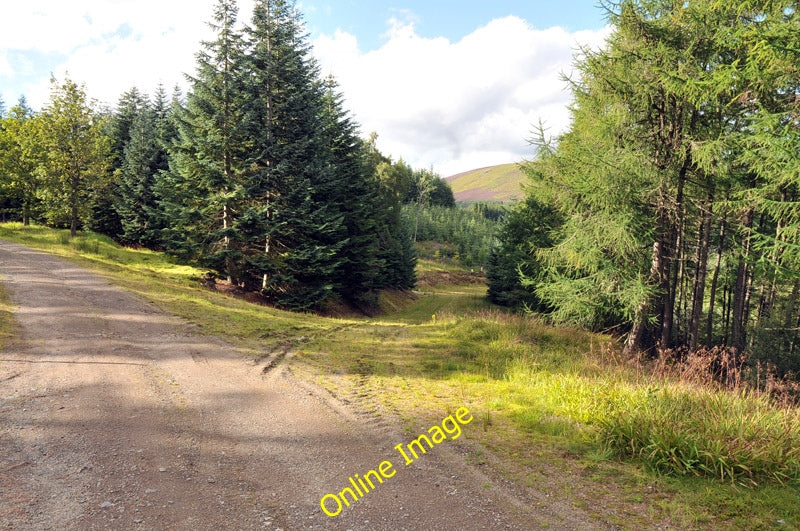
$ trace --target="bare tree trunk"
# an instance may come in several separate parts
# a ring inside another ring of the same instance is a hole
[[[725,285],[723,289],[723,332],[722,345],[729,345],[730,343],[731,320],[732,308],[729,285]]]
[[[797,322],[794,318],[794,314],[796,309],[798,298],[800,295],[800,281],[795,280],[789,302],[788,302],[784,318],[784,328],[792,328],[793,323]],[[796,345],[796,339],[797,335],[793,333],[789,346],[788,352],[787,354],[790,359],[794,356],[794,352]]]
[[[796,309],[798,298],[800,295],[800,280],[795,280],[790,298],[786,308],[784,319],[784,328],[791,328],[794,320],[793,317]]]
[[[711,349],[713,342],[713,323],[716,295],[723,254],[724,252],[724,245],[726,233],[727,217],[726,213],[722,220],[720,230],[720,237],[717,260],[712,280],[709,311],[706,326],[706,346]],[[725,311],[725,307],[723,303],[723,309],[722,313],[724,321]]]
[[[23,226],[30,226],[30,197],[27,191],[23,200],[22,216]]]
[[[679,270],[681,266],[681,250],[683,243],[684,205],[684,191],[687,173],[691,163],[691,152],[687,149],[683,164],[679,173],[678,188],[676,198],[677,222],[672,228],[672,232],[670,244],[670,258],[665,264],[666,269],[665,276],[667,282],[665,295],[663,313],[661,335],[661,348],[670,348],[673,343],[673,336],[675,316],[675,305],[678,287],[677,286]]]
[[[222,217],[224,234],[223,241],[224,248],[227,252],[230,248],[230,240],[226,230],[229,228],[229,208],[226,202],[223,206],[223,212]],[[225,262],[227,279],[229,283],[234,283],[233,272],[233,265],[230,257],[226,255]]]
[[[777,223],[775,234],[775,241],[770,259],[770,264],[773,269],[769,288],[764,287],[764,292],[762,295],[759,306],[758,318],[759,322],[764,319],[769,319],[772,313],[777,290],[777,282],[780,268],[782,264],[782,259],[784,248],[782,244],[782,238],[783,220],[779,219]],[[781,203],[786,202],[787,195],[784,189],[781,193]]]
[[[748,264],[751,242],[751,236],[750,231],[752,227],[754,215],[754,209],[750,208],[745,216],[744,222],[745,232],[742,253],[737,271],[736,283],[733,295],[732,313],[731,346],[740,352],[744,350],[745,342],[746,310],[749,300],[748,286],[751,285],[751,277]]]
[[[705,287],[707,275],[709,237],[711,229],[711,225],[713,204],[713,192],[709,192],[709,196],[701,207],[701,218],[700,229],[696,259],[696,264],[692,302],[691,318],[689,329],[689,350],[696,350],[699,340],[699,336],[700,322],[704,300]]]

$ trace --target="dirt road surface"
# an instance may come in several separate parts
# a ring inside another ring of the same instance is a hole
[[[264,376],[261,367],[221,340],[203,336],[184,321],[165,314],[131,293],[110,285],[105,279],[57,258],[0,241],[0,277],[15,304],[20,337],[0,353],[0,529],[526,529],[546,524],[553,528],[593,528],[587,518],[556,506],[525,510],[528,500],[519,499],[500,488],[484,488],[479,472],[465,462],[457,447],[467,441],[445,442],[407,468],[392,447],[410,437],[392,428],[377,428],[281,366]],[[374,468],[389,459],[398,472],[335,517],[326,516],[319,507],[322,496],[350,486],[348,478]]]

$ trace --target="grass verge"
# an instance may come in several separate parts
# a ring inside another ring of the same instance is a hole
[[[256,352],[289,343],[299,351],[292,361],[295,370],[363,409],[401,421],[412,434],[466,405],[477,419],[464,433],[473,443],[469,460],[495,478],[506,478],[582,510],[604,522],[631,529],[661,524],[686,528],[765,529],[775,527],[800,528],[800,490],[795,483],[799,424],[796,410],[775,408],[762,397],[712,391],[643,375],[638,369],[614,361],[609,338],[552,326],[492,309],[483,301],[484,288],[476,284],[425,286],[415,299],[396,304],[398,312],[375,319],[335,319],[286,312],[254,305],[200,287],[201,270],[181,265],[155,252],[119,248],[107,239],[89,233],[71,241],[65,232],[0,224],[0,237],[56,253],[100,272],[118,284],[199,325],[206,333],[224,336]],[[715,455],[703,462],[702,455]]]
[[[15,321],[13,311],[13,306],[2,284],[2,275],[0,275],[0,351],[8,345],[15,335]]]

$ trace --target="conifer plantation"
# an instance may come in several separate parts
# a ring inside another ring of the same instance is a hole
[[[176,87],[170,99],[160,86],[152,98],[135,87],[121,96],[114,112],[104,112],[86,96],[85,88],[68,79],[61,83],[53,78],[51,103],[39,114],[32,112],[23,99],[2,117],[3,212],[70,228],[73,234],[83,227],[108,235],[124,244],[162,250],[209,269],[244,290],[258,291],[279,307],[297,310],[316,309],[337,298],[359,305],[372,303],[379,288],[413,288],[416,259],[408,232],[400,216],[401,198],[396,196],[379,165],[395,166],[359,135],[358,127],[345,109],[334,78],[322,79],[295,3],[282,0],[257,0],[250,22],[239,22],[237,0],[218,0],[210,24],[216,38],[200,45],[195,73],[187,76],[190,88],[185,96]]]

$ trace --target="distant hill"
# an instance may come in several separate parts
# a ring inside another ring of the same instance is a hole
[[[483,168],[461,173],[445,178],[452,188],[457,202],[493,201],[504,202],[515,202],[521,200],[523,196],[521,186],[525,179],[524,174],[517,163],[507,164]]]

